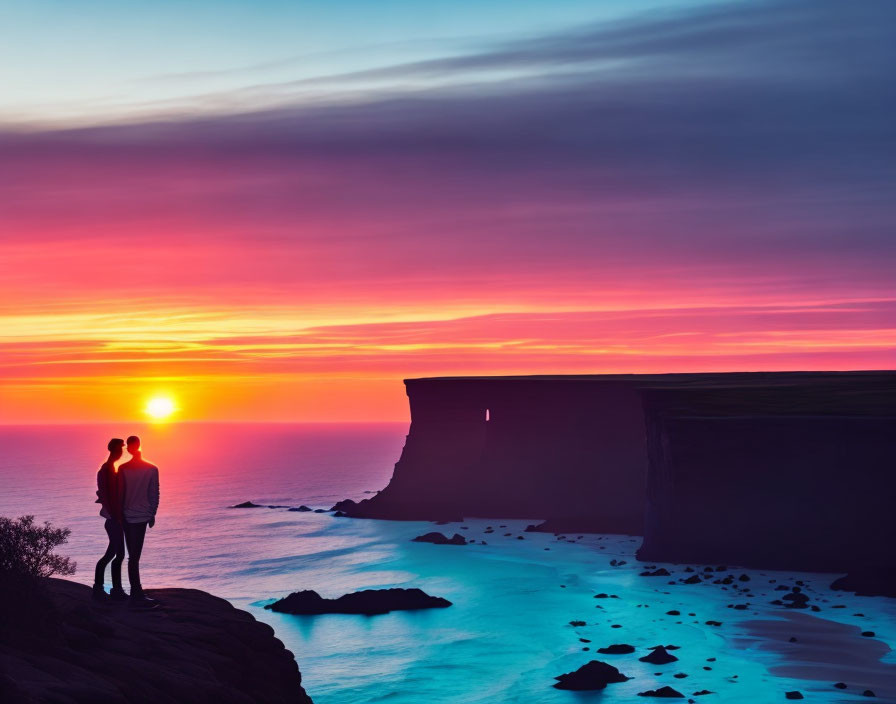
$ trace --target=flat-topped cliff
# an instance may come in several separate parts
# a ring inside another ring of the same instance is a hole
[[[411,429],[389,485],[379,494],[347,511],[350,515],[398,519],[449,519],[466,515],[517,518],[562,518],[597,532],[641,533],[647,460],[640,400],[629,377],[463,377],[405,380],[411,411]]]
[[[161,606],[150,611],[132,610],[123,604],[93,602],[90,587],[65,580],[44,580],[49,600],[39,629],[23,629],[0,634],[0,701],[27,704],[39,702],[133,704],[138,703],[183,702],[215,704],[311,704],[302,686],[299,669],[293,656],[274,635],[273,629],[221,599],[198,590],[182,589],[146,590]]]
[[[648,444],[648,498],[644,543],[638,555],[644,559],[683,562],[732,562],[759,567],[837,571],[886,567],[896,532],[896,515],[891,508],[896,500],[896,380],[891,376],[835,377],[777,387],[737,387],[693,389],[649,389],[643,391]]]
[[[358,503],[344,502],[337,506],[351,516],[411,520],[455,519],[465,516],[546,519],[544,529],[567,532],[649,533],[643,552],[655,560],[685,558],[670,547],[686,536],[663,541],[661,536],[674,520],[699,532],[700,501],[713,501],[721,517],[729,506],[731,520],[715,526],[724,545],[726,534],[755,528],[747,519],[749,511],[762,511],[760,498],[774,508],[775,520],[784,521],[789,505],[794,515],[779,525],[797,541],[823,535],[824,511],[844,523],[863,509],[877,511],[880,495],[891,498],[896,482],[889,476],[894,448],[887,436],[896,437],[896,372],[782,372],[640,375],[578,375],[498,377],[449,377],[405,380],[412,424],[389,485],[374,497]],[[837,467],[853,478],[839,486],[850,498],[829,503],[836,486],[825,479],[826,491],[812,487],[812,474],[825,462],[825,477]],[[858,533],[853,531],[833,545],[842,555],[852,550]],[[807,521],[800,504],[811,496],[812,510],[821,512],[819,520]],[[802,562],[822,570],[835,564],[817,554]],[[860,526],[884,529],[890,524],[862,519]],[[666,443],[676,447],[672,460],[661,452]],[[772,466],[778,478],[763,480]]]

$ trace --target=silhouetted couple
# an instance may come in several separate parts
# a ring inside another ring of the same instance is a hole
[[[105,527],[109,540],[108,548],[97,564],[93,592],[95,599],[129,600],[129,605],[138,608],[153,608],[156,601],[144,595],[140,580],[139,565],[147,527],[154,525],[159,502],[159,469],[142,458],[140,438],[131,435],[126,441],[116,438],[110,440],[107,447],[110,454],[97,473],[97,501],[102,507],[99,515],[105,518]],[[128,556],[128,574],[131,591],[129,598],[122,585],[122,567],[126,547]],[[112,588],[107,598],[103,585],[105,569],[111,561]],[[122,458],[125,444],[131,459],[116,468],[115,462]]]

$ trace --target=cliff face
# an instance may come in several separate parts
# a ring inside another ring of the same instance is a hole
[[[883,504],[892,502],[896,481],[891,472],[896,440],[896,372],[785,372],[767,373],[438,378],[405,380],[413,421],[390,484],[371,500],[338,506],[352,516],[413,520],[457,519],[466,516],[546,519],[545,529],[562,532],[647,533],[641,555],[650,560],[726,561],[760,565],[834,569],[868,559],[881,546],[867,536],[896,534]]]
[[[644,391],[649,458],[647,519],[644,541],[638,556],[643,559],[684,562],[726,562],[770,568],[846,571],[884,565],[896,533],[896,514],[891,510],[896,498],[896,384],[892,375],[857,377],[838,377],[760,388],[736,387],[698,390],[658,389]]]
[[[406,443],[388,487],[376,496],[350,509],[351,515],[395,519],[450,519],[465,515],[528,518],[558,517],[596,532],[640,533],[643,517],[646,451],[640,400],[633,385],[622,378],[549,377],[545,378],[418,379],[405,381],[413,419]]]
[[[162,606],[149,611],[129,610],[126,605],[93,602],[90,587],[64,580],[53,579],[46,582],[52,624],[38,638],[26,631],[2,634],[0,638],[0,700],[6,702],[103,703],[118,704],[177,702],[245,704],[256,703],[311,704],[301,685],[301,676],[293,656],[274,635],[273,629],[219,598],[197,590],[175,589],[147,590]]]

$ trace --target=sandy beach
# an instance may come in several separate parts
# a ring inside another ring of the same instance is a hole
[[[772,673],[787,677],[810,680],[809,690],[829,690],[837,682],[847,685],[841,691],[845,701],[850,701],[870,689],[879,701],[896,702],[896,663],[882,661],[893,651],[886,643],[874,637],[861,635],[873,631],[819,617],[811,614],[789,612],[772,619],[744,621],[743,626],[755,638],[743,640],[744,647],[773,652],[781,662],[769,668]]]

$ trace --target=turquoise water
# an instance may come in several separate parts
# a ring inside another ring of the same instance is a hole
[[[307,690],[317,704],[525,702],[631,702],[638,692],[668,684],[687,694],[706,688],[717,693],[698,702],[783,702],[783,691],[798,689],[812,702],[870,701],[832,688],[830,683],[775,677],[768,672],[780,658],[747,635],[744,619],[773,617],[768,579],[787,584],[802,578],[820,590],[812,599],[830,598],[819,615],[874,630],[882,641],[896,644],[896,607],[893,600],[862,598],[823,590],[832,576],[735,570],[750,575],[755,597],[746,599],[716,585],[668,585],[669,578],[644,578],[633,554],[638,541],[625,536],[588,536],[561,541],[550,535],[521,533],[528,521],[478,519],[435,528],[486,541],[488,545],[444,546],[409,542],[412,537],[433,529],[432,524],[348,519],[279,509],[228,509],[238,501],[328,508],[337,498],[358,498],[385,485],[404,442],[405,425],[238,426],[190,425],[141,429],[147,454],[162,469],[162,502],[157,526],[148,534],[143,567],[145,585],[197,587],[224,597],[271,625],[298,660]],[[76,580],[90,583],[92,564],[104,548],[102,523],[93,500],[93,482],[107,436],[134,433],[134,428],[87,426],[79,428],[0,428],[0,515],[30,514],[74,529],[67,552],[80,562]],[[262,606],[297,589],[313,589],[330,598],[365,587],[415,586],[454,602],[452,608],[374,616],[331,615],[304,617],[272,613]],[[572,693],[552,689],[553,678],[594,658],[610,662],[633,679],[597,693]],[[657,667],[636,660],[656,644],[675,644],[679,662]],[[592,650],[613,643],[630,643],[640,650],[634,655],[602,656]],[[751,601],[751,609],[736,612],[726,605]],[[619,595],[618,599],[594,599],[599,592]],[[627,561],[621,568],[609,565],[612,559]],[[583,628],[568,625],[574,619],[587,622]],[[669,609],[681,610],[683,616],[666,616]]]

